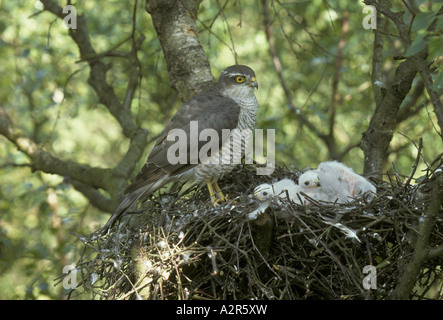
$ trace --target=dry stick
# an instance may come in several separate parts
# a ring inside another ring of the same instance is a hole
[[[215,236],[224,242],[230,247],[239,252],[244,256],[248,264],[248,265],[252,265],[252,263],[247,252],[234,245],[224,237],[217,233],[213,227],[206,221],[203,218],[202,220],[205,225],[214,235]]]
[[[421,155],[421,151],[423,147],[423,140],[421,137],[419,140],[419,144],[418,148],[417,155],[415,162],[412,168],[413,168],[413,170],[407,180],[404,186],[405,191],[408,187],[417,169],[419,160],[420,160]]]
[[[328,247],[321,239],[318,239],[318,241],[325,249],[331,257],[337,264],[342,271],[344,275],[352,281],[356,286],[356,287],[361,289],[360,283],[357,282],[354,278],[355,277],[350,277],[345,268],[337,257]],[[300,218],[296,215],[295,217],[301,222],[301,224],[315,236],[317,236],[315,234],[307,224]]]
[[[253,235],[252,234],[251,228],[249,228],[249,233],[250,237],[254,250],[255,250],[266,265],[269,270],[280,280],[282,280],[281,278],[274,270],[270,265],[266,259],[262,254],[259,248],[257,248],[256,244],[255,244]]]

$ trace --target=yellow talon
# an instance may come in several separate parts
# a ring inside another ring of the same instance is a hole
[[[213,182],[207,181],[206,183],[207,185],[211,200],[213,206],[217,206],[219,202],[227,202],[228,200],[228,195],[224,195],[217,183],[218,182]],[[233,201],[234,204],[237,202]]]
[[[229,199],[226,198],[228,197],[224,195],[221,190],[220,187],[219,187],[217,182],[214,182],[212,183],[215,190],[220,200],[221,201],[225,202]]]
[[[211,201],[214,207],[215,206],[217,205],[217,201],[216,196],[214,192],[213,186],[211,182],[209,181],[206,182],[207,186],[210,196]]]

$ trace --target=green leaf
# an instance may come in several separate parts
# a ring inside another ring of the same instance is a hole
[[[426,30],[429,26],[434,20],[435,16],[435,12],[421,12],[415,16],[415,18],[413,22],[411,30],[413,31]]]
[[[419,33],[413,41],[409,48],[408,48],[406,53],[405,56],[408,57],[413,55],[419,52],[425,48],[427,44],[427,41],[424,39],[425,33]]]
[[[428,43],[429,59],[433,59],[440,56],[443,56],[443,42],[441,38],[439,37],[434,37],[430,39]]]

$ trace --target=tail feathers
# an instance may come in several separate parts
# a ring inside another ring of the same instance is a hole
[[[148,195],[154,192],[163,186],[168,182],[165,176],[163,178],[155,182],[141,187],[131,192],[127,195],[125,197],[115,210],[113,214],[102,228],[96,231],[97,234],[103,235],[107,233],[108,231],[114,224],[117,219],[125,214],[127,210],[131,207],[131,205],[144,195]]]

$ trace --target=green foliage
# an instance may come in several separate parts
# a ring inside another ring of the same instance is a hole
[[[115,120],[101,104],[88,84],[89,68],[85,62],[79,61],[78,49],[61,21],[48,12],[41,12],[42,4],[22,0],[18,1],[3,1],[0,10],[0,101],[15,124],[43,148],[59,158],[106,168],[115,166],[127,150],[128,144]],[[362,27],[363,5],[358,1],[269,1],[275,45],[283,68],[282,75],[292,96],[294,106],[310,120],[321,133],[327,134],[329,115],[333,103],[332,86],[336,76],[336,63],[344,13],[349,14],[349,29],[345,37],[337,89],[339,102],[334,127],[334,136],[338,153],[358,144],[375,108],[371,80],[373,32]],[[54,287],[54,279],[61,275],[63,266],[75,262],[75,241],[68,231],[85,234],[96,229],[107,217],[88,203],[86,199],[69,185],[69,177],[60,177],[32,171],[28,159],[4,138],[0,136],[0,299],[57,299],[63,297],[64,292],[60,284]],[[288,102],[270,56],[263,21],[263,9],[258,1],[204,1],[200,5],[198,20],[201,43],[208,56],[215,78],[223,68],[236,62],[249,65],[255,69],[260,87],[257,94],[260,105],[257,128],[276,128],[276,160],[302,169],[330,158],[327,146],[319,137],[300,122]],[[148,129],[150,139],[157,135],[181,103],[170,87],[166,64],[149,15],[144,9],[144,1],[138,1],[135,33],[146,36],[138,55],[142,67],[142,81],[133,101],[132,110],[141,126]],[[131,35],[134,1],[111,1],[81,1],[75,4],[78,13],[86,16],[92,44],[98,53],[105,52]],[[394,163],[398,172],[409,173],[416,155],[416,148],[410,143],[424,137],[424,158],[431,160],[441,151],[441,141],[435,133],[436,120],[429,104],[412,117],[401,122],[392,142],[386,170]],[[443,16],[436,16],[442,2],[423,3],[411,26],[413,40],[405,55],[412,55],[426,47],[435,66],[434,90],[441,94],[443,89],[443,74],[441,70]],[[106,80],[113,85],[119,98],[124,96],[128,79],[128,60],[107,56],[103,61],[110,65]],[[384,75],[389,79],[398,64],[392,57],[399,53],[399,40],[394,36],[385,45]],[[342,160],[358,172],[362,171],[364,153],[356,146],[344,153]],[[132,46],[127,40],[116,51],[127,52]],[[425,93],[417,99],[416,104],[424,103],[427,98]],[[394,8],[403,8],[403,1],[393,1]],[[55,193],[57,201],[55,205],[47,199]],[[428,30],[433,22],[435,30]]]

